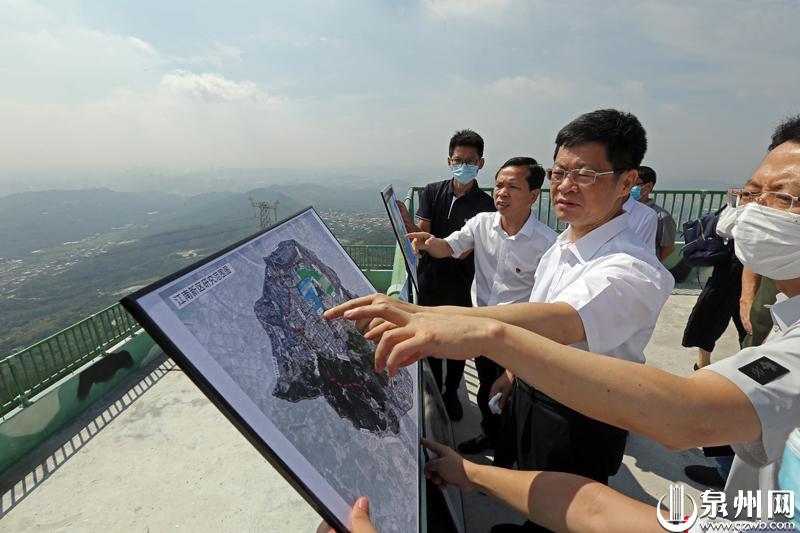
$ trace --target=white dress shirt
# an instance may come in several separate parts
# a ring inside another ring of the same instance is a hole
[[[734,383],[750,400],[761,424],[761,437],[753,442],[732,444],[736,455],[726,486],[727,499],[730,503],[739,491],[762,489],[762,505],[766,506],[767,490],[778,490],[777,478],[783,451],[790,432],[800,425],[800,295],[774,303],[771,309],[774,327],[764,344],[743,349],[735,355],[712,364],[704,369],[716,372]]]
[[[462,229],[453,233],[445,239],[453,250],[453,257],[458,257],[470,249],[474,249],[475,275],[471,291],[473,306],[484,306],[528,301],[534,282],[536,269],[542,256],[556,240],[556,233],[546,225],[536,219],[532,211],[523,226],[514,236],[509,236],[502,227],[500,212],[486,212],[478,214],[466,222]]]
[[[544,254],[535,275],[536,279],[529,301],[546,303],[565,302],[578,312],[582,320],[587,341],[572,345],[578,348],[637,362],[645,362],[644,349],[649,341],[659,314],[674,285],[674,279],[653,254],[653,246],[643,244],[629,227],[629,214],[623,213],[574,242],[570,241],[571,228],[559,235],[554,246]],[[649,208],[641,206],[654,214]]]
[[[634,233],[654,251],[656,247],[656,239],[659,221],[658,215],[653,209],[629,196],[628,200],[623,204],[623,208],[629,215],[629,224]]]

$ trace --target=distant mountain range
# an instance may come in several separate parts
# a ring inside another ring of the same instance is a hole
[[[278,218],[283,219],[310,205],[321,212],[332,210],[350,212],[382,211],[378,187],[357,186],[341,187],[311,184],[291,185],[274,185],[245,192],[216,192],[187,196],[158,192],[120,192],[107,189],[59,190],[19,193],[0,198],[0,258],[7,259],[26,256],[34,251],[84,239],[96,235],[117,232],[120,239],[140,238],[213,225],[257,227],[257,210],[251,206],[249,198],[259,201],[278,202]]]

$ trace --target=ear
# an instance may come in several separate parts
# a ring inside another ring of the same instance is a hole
[[[485,163],[485,162],[484,158],[480,158],[478,166],[479,170],[482,169]]]
[[[622,180],[620,180],[623,184],[623,191],[625,194],[629,194],[632,188],[637,182],[639,178],[638,175],[638,170],[633,169],[628,171],[627,171]]]
[[[447,165],[449,168],[452,164],[452,160],[451,156],[448,156],[447,159]]]
[[[529,200],[531,204],[534,204],[537,200],[542,189],[538,188],[530,191],[530,193]]]

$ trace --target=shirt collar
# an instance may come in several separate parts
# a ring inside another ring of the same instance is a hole
[[[783,331],[800,321],[800,294],[791,298],[786,299],[773,304],[770,311],[775,325],[782,331]]]
[[[570,242],[569,237],[572,230],[569,228],[557,237],[557,242],[560,247],[570,249],[577,258],[583,263],[589,261],[598,251],[603,245],[629,227],[629,216],[627,212],[623,213],[610,220],[582,237],[575,242]]]
[[[531,208],[531,211],[528,218],[520,230],[514,235],[523,235],[529,238],[534,232],[536,219]],[[501,214],[495,210],[492,222],[492,229],[497,232],[503,234],[507,234],[503,228],[501,222]]]
[[[456,197],[454,190],[453,184],[454,178],[450,178],[452,179],[448,180],[447,187],[448,193],[452,196],[459,198],[467,197],[474,194],[480,190],[480,185],[477,183],[473,186],[465,193],[460,197]]]
[[[630,212],[631,210],[631,206],[635,203],[639,202],[633,198],[633,197],[629,195],[627,200],[623,203],[623,208],[626,212]]]

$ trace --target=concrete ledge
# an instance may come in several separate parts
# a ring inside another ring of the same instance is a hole
[[[142,332],[115,347],[104,355],[94,360],[38,396],[27,406],[11,413],[0,425],[0,473],[5,472],[27,453],[81,413],[107,392],[114,389],[124,378],[164,355],[147,333]]]

